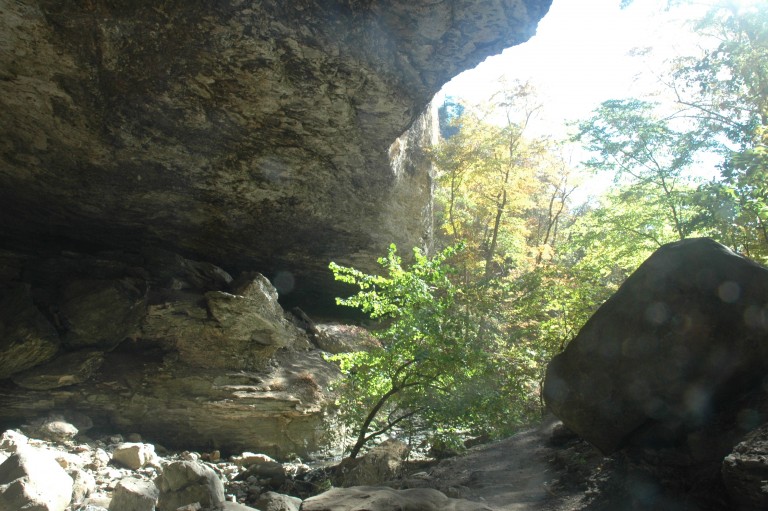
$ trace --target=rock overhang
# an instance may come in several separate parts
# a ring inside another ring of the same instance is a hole
[[[412,165],[407,172],[393,173],[388,156],[389,145],[415,122],[441,84],[490,55],[528,39],[549,6],[549,0],[502,0],[478,2],[350,1],[169,1],[161,2],[97,0],[93,2],[28,0],[1,2],[0,76],[0,235],[17,242],[58,243],[64,247],[133,248],[158,246],[219,265],[233,273],[254,268],[283,283],[285,293],[320,298],[331,283],[327,262],[372,264],[392,241],[406,250],[427,243],[431,186],[428,165]]]

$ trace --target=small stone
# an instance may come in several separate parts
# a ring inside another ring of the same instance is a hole
[[[150,463],[154,456],[154,446],[150,444],[134,443],[122,443],[115,448],[112,455],[112,461],[118,464],[133,470],[137,470]]]

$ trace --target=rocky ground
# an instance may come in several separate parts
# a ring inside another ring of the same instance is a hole
[[[392,442],[352,466],[311,466],[298,459],[281,463],[258,453],[244,453],[222,459],[219,453],[168,452],[160,446],[145,442],[136,434],[89,436],[78,432],[76,427],[59,416],[3,433],[0,443],[0,494],[0,508],[14,509],[23,507],[11,488],[20,484],[55,492],[58,486],[51,483],[65,473],[73,480],[71,499],[60,495],[58,502],[68,501],[63,508],[53,504],[39,509],[78,511],[131,511],[174,510],[181,506],[187,511],[218,507],[234,511],[269,510],[356,509],[356,501],[388,501],[377,509],[396,509],[387,505],[398,499],[432,502],[442,509],[477,509],[563,511],[580,509],[591,498],[587,480],[602,459],[594,449],[550,424],[523,432],[508,439],[475,447],[462,455],[442,460],[397,461],[406,450],[402,444]],[[59,464],[37,466],[22,455],[31,450],[44,453]],[[356,485],[356,490],[336,489],[322,497],[309,498],[342,485]],[[49,502],[57,502],[51,495],[44,497]]]
[[[604,458],[598,451],[553,420],[503,440],[472,447],[460,455],[444,459],[404,459],[408,447],[397,441],[387,441],[353,463],[281,462],[262,454],[248,452],[222,458],[219,452],[170,452],[133,434],[86,435],[61,417],[53,417],[1,434],[0,447],[0,510],[33,509],[43,511],[254,511],[372,511],[403,510],[520,511],[630,511],[652,509],[671,511],[736,510],[724,496],[723,488],[714,483],[717,471],[707,474],[707,467],[696,467],[701,473],[684,475],[686,468],[668,457],[658,460],[655,468],[637,458],[620,455]]]

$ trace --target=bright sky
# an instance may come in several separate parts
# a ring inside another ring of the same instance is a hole
[[[474,69],[461,74],[448,83],[438,95],[438,102],[446,95],[462,98],[471,103],[486,102],[499,88],[499,79],[530,81],[536,89],[543,107],[529,129],[530,135],[550,135],[558,139],[566,136],[566,122],[587,118],[600,103],[608,99],[639,98],[663,89],[656,78],[667,69],[663,62],[684,55],[695,55],[700,42],[686,26],[686,19],[696,18],[706,10],[704,6],[667,9],[667,0],[635,0],[628,8],[620,9],[620,0],[554,0],[551,9],[538,26],[537,35],[526,43],[506,50],[500,55],[489,58]],[[608,176],[585,177],[574,200],[581,203],[591,195],[600,194],[611,183]],[[714,159],[696,169],[704,179],[715,176]],[[639,49],[652,49],[641,56],[630,56]],[[573,159],[585,157],[574,147]]]
[[[624,10],[619,8],[620,0],[554,0],[550,11],[539,24],[537,35],[527,42],[488,59],[473,70],[463,73],[447,84],[439,94],[464,98],[471,103],[486,101],[498,87],[498,79],[506,74],[508,80],[529,80],[535,87],[544,106],[538,125],[531,128],[537,132],[559,135],[565,120],[584,118],[603,101],[641,95],[655,87],[655,71],[661,71],[662,61],[695,49],[696,41],[684,27],[680,15],[690,14],[694,8],[666,10],[666,0],[636,0]],[[629,53],[635,49],[653,47],[653,52],[643,57],[631,57]]]

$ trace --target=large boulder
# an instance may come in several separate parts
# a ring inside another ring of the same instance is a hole
[[[594,314],[571,343],[549,364],[544,385],[544,397],[549,408],[572,430],[607,454],[629,443],[645,445],[666,445],[685,441],[689,432],[709,429],[716,415],[719,423],[754,428],[754,422],[740,423],[736,416],[747,416],[749,411],[739,409],[739,400],[745,393],[761,389],[768,370],[768,270],[709,239],[691,239],[662,246],[631,275],[615,294]],[[715,446],[709,445],[710,455],[717,456]]]
[[[112,454],[112,461],[119,465],[134,470],[138,470],[146,465],[156,461],[154,446],[150,444],[131,442],[125,442],[116,446]]]
[[[234,270],[257,269],[280,281],[284,292],[322,292],[321,283],[328,282],[327,261],[375,260],[392,240],[403,246],[420,245],[428,231],[430,184],[428,165],[390,167],[391,145],[417,119],[434,94],[451,78],[493,54],[530,38],[551,0],[493,0],[477,2],[307,0],[298,2],[225,0],[216,2],[168,1],[159,7],[152,2],[103,0],[93,3],[52,0],[1,0],[0,31],[0,234],[27,243],[65,241],[83,247],[164,246]],[[402,143],[391,150],[403,163],[413,160]]]
[[[142,327],[141,336],[158,342],[164,348],[178,352],[180,359],[192,367],[249,370],[262,368],[280,348],[310,347],[305,335],[284,317],[284,313],[278,302],[277,291],[265,277],[255,271],[242,274],[228,291],[212,290],[201,293],[186,292],[167,295],[150,306]]]

